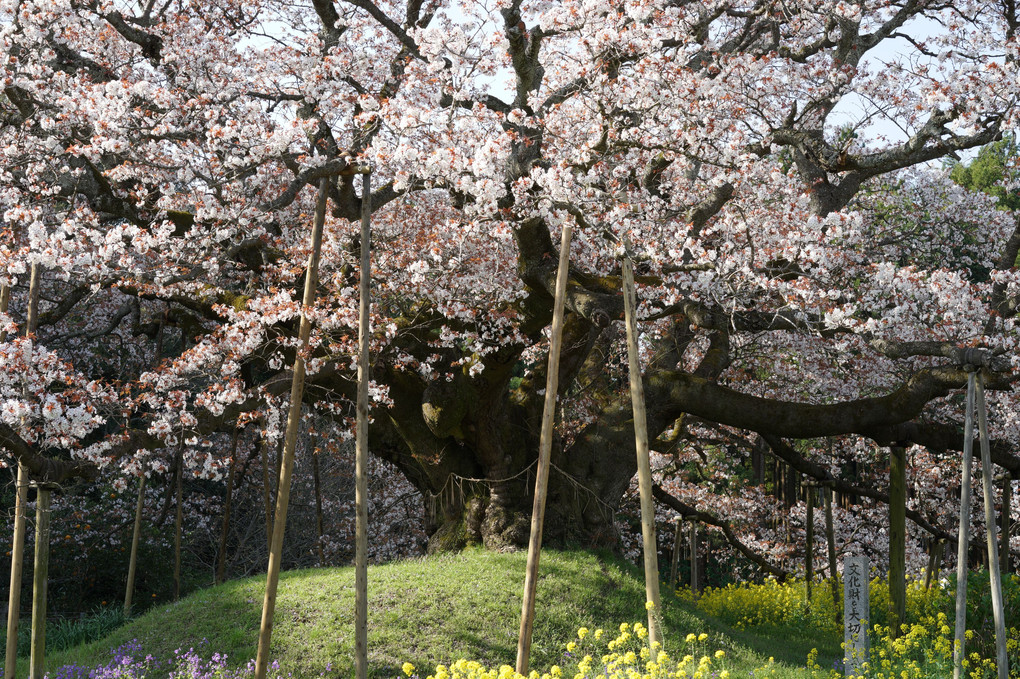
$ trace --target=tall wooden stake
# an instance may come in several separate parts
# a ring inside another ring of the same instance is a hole
[[[538,572],[553,433],[555,409],[557,398],[559,365],[564,309],[564,301],[568,272],[569,256],[572,226],[565,224],[562,233],[551,330],[549,358],[540,442],[526,574],[516,664],[516,672],[527,677],[534,620]]]
[[[136,573],[138,549],[139,545],[144,504],[144,494],[146,482],[146,477],[144,473],[139,477],[139,483],[131,545],[123,611],[125,618],[130,617]]]
[[[890,447],[890,492],[889,515],[889,578],[890,600],[890,623],[891,633],[894,638],[899,637],[901,633],[900,626],[905,623],[906,599],[906,567],[905,563],[906,545],[905,537],[906,485],[906,449],[899,446]]]
[[[998,679],[1009,679],[1009,670],[1001,577],[995,531],[996,527],[994,512],[994,489],[987,422],[987,414],[984,393],[984,380],[982,375],[978,374],[976,382],[976,397],[980,437],[980,447],[982,467],[983,493],[985,515],[986,537],[996,641]]]
[[[689,537],[690,541],[690,584],[692,592],[696,595],[700,593],[702,584],[699,569],[697,520],[693,518],[690,521]]]
[[[924,587],[925,590],[930,589],[935,570],[936,556],[938,551],[941,546],[941,542],[933,539],[929,541],[928,550],[928,561],[925,572]]]
[[[33,595],[31,641],[30,672],[31,679],[43,679],[45,671],[45,645],[50,529],[50,513],[52,485],[43,483],[37,485],[35,552],[33,579]]]
[[[255,679],[265,679],[266,674],[282,555],[283,542],[289,499],[294,454],[301,417],[301,406],[305,375],[305,364],[304,353],[307,349],[311,327],[311,322],[306,311],[314,303],[327,199],[328,178],[323,178],[320,184],[311,238],[311,252],[308,260],[299,333],[299,341],[294,364],[291,394],[282,464],[267,574],[267,579],[259,637],[255,671]]]
[[[842,614],[840,606],[841,599],[836,556],[832,503],[832,490],[831,486],[825,486],[823,494],[824,500],[824,510],[826,522],[826,532],[828,555],[830,566],[830,585],[833,598],[836,622],[841,625]]]
[[[657,659],[657,643],[661,644],[661,632],[658,628],[658,621],[661,608],[654,506],[653,500],[646,415],[636,321],[636,293],[631,259],[628,254],[623,261],[623,285],[625,317],[629,364],[630,387],[632,402],[641,512],[646,596],[646,601],[653,605],[648,610],[648,639],[652,663]]]
[[[174,569],[173,573],[174,591],[174,601],[179,600],[181,591],[181,560],[183,513],[183,489],[184,445],[185,433],[182,427],[176,467],[175,482],[176,488],[175,495],[176,499],[175,516],[174,549]]]
[[[677,585],[680,556],[680,552],[682,548],[682,529],[683,521],[682,517],[678,517],[675,523],[675,532],[672,553],[672,559],[669,584],[670,590],[674,592]]]
[[[224,512],[221,529],[215,579],[216,584],[223,584],[225,578],[227,542],[232,505],[232,498],[236,465],[236,453],[240,429],[235,423],[229,456],[229,462],[226,491],[224,505]]]
[[[815,488],[813,484],[804,484],[807,490],[806,497],[806,545],[805,568],[806,598],[808,607],[812,606],[811,605],[814,567],[814,504]]]
[[[965,404],[965,427],[961,482],[961,497],[958,542],[955,622],[954,645],[954,679],[961,679],[963,675],[963,661],[965,656],[966,605],[970,519],[973,440],[973,414],[976,385],[975,374],[971,372],[968,378],[967,394]]]
[[[271,551],[272,539],[272,508],[268,450],[270,445],[268,437],[262,441],[261,456],[261,461],[263,480],[263,498],[265,514],[265,521],[267,552]]]
[[[367,562],[367,486],[369,397],[368,388],[370,379],[369,352],[370,329],[371,281],[370,257],[371,243],[370,223],[371,207],[371,188],[370,173],[364,173],[362,179],[361,255],[359,289],[359,335],[358,396],[356,430],[356,486],[355,623],[355,663],[356,679],[366,679],[368,670],[367,625]]]
[[[26,517],[27,491],[29,482],[27,470],[20,462],[17,471],[14,527],[12,543],[10,581],[4,677],[8,679],[16,679],[17,641],[20,618],[21,595],[26,529]],[[31,266],[28,307],[23,335],[29,336],[35,332],[40,287],[39,282],[41,271],[40,264],[36,263]],[[9,288],[7,294],[8,301],[10,293]]]
[[[1002,488],[1002,507],[1000,513],[1000,567],[1002,573],[1009,573],[1011,569],[1010,560],[1011,507],[1012,497],[1012,474],[1007,470],[1003,473]]]
[[[312,458],[313,484],[316,507],[317,546],[318,564],[320,567],[324,565],[324,547],[323,543],[324,527],[322,504],[320,473],[319,452],[314,437],[310,442]]]

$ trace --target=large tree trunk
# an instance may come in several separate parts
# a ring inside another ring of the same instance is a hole
[[[406,379],[397,381],[389,393],[395,405],[387,411],[387,419],[377,418],[372,434],[374,451],[397,466],[426,499],[429,510],[430,551],[456,550],[475,542],[494,549],[527,545],[540,427],[541,399],[527,397],[521,388],[507,400],[510,383],[509,369],[501,376],[487,369],[482,375],[493,382],[456,377],[450,382],[434,383],[425,388]],[[597,431],[585,432],[565,450],[560,440],[554,440],[543,543],[551,545],[615,546],[617,539],[612,517],[636,468],[632,447],[633,430],[628,413],[622,410],[604,418]]]

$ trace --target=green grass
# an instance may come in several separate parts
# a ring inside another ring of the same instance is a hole
[[[80,618],[70,618],[52,619],[48,621],[46,632],[47,651],[54,652],[60,651],[103,638],[127,622],[121,608],[103,607],[95,609],[92,613],[84,615]],[[18,656],[26,656],[30,653],[31,631],[31,619],[25,619],[18,624]],[[0,626],[0,637],[6,638],[6,626]]]
[[[471,550],[458,554],[436,556],[372,567],[369,572],[369,673],[375,677],[394,677],[407,660],[426,673],[437,665],[464,657],[492,665],[515,664],[526,554]],[[225,653],[239,666],[254,656],[264,590],[264,575],[196,592],[177,603],[154,608],[103,639],[49,655],[47,667],[53,669],[70,663],[91,666],[107,663],[110,649],[137,638],[156,657],[172,656],[174,649],[196,647],[208,639],[202,654]],[[545,551],[542,558],[531,666],[539,670],[561,661],[565,642],[576,638],[577,627],[604,627],[610,634],[619,623],[645,620],[643,573],[614,557],[589,553]],[[294,570],[281,576],[271,652],[285,676],[290,671],[295,678],[316,677],[332,662],[332,676],[352,676],[354,575],[352,568]],[[797,678],[811,676],[803,669],[808,650],[818,645],[822,651],[822,661],[830,664],[839,646],[792,634],[779,638],[762,637],[706,618],[675,598],[665,600],[662,611],[667,650],[679,650],[683,636],[691,632],[710,634],[707,647],[725,649],[733,677],[746,677],[774,657],[782,666],[771,676]]]

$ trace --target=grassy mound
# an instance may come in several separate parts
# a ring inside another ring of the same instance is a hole
[[[515,663],[526,555],[471,551],[375,566],[369,570],[369,670],[373,677],[398,677],[402,663],[410,662],[426,674],[437,664],[464,658],[480,660],[491,666]],[[225,652],[232,664],[241,665],[254,657],[264,590],[264,575],[202,590],[174,604],[155,608],[100,641],[49,655],[47,667],[53,669],[66,665],[93,666],[108,663],[111,649],[137,639],[148,654],[171,658],[175,650],[193,648],[203,656]],[[543,552],[531,666],[540,669],[562,661],[565,645],[581,626],[611,630],[620,623],[645,620],[642,572],[614,557],[584,552]],[[331,664],[330,676],[353,676],[354,569],[350,568],[290,571],[282,574],[275,619],[271,656],[279,661],[281,674],[293,673],[294,678],[317,677]],[[802,677],[806,654],[819,640],[772,640],[712,623],[678,600],[666,600],[662,610],[667,649],[680,650],[685,634],[707,632],[711,647],[724,649],[743,676],[768,664],[769,655],[789,666],[770,676]],[[823,647],[823,657],[839,650]]]

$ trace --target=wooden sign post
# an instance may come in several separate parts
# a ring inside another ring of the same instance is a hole
[[[534,620],[538,572],[553,433],[555,408],[557,398],[559,365],[564,309],[564,300],[568,275],[569,255],[572,227],[564,223],[562,234],[555,293],[545,397],[531,526],[520,630],[516,662],[516,672],[527,677]]]
[[[846,677],[860,676],[862,665],[868,661],[870,649],[869,626],[870,615],[869,604],[869,589],[870,565],[867,557],[847,557],[844,561],[844,668]]]

